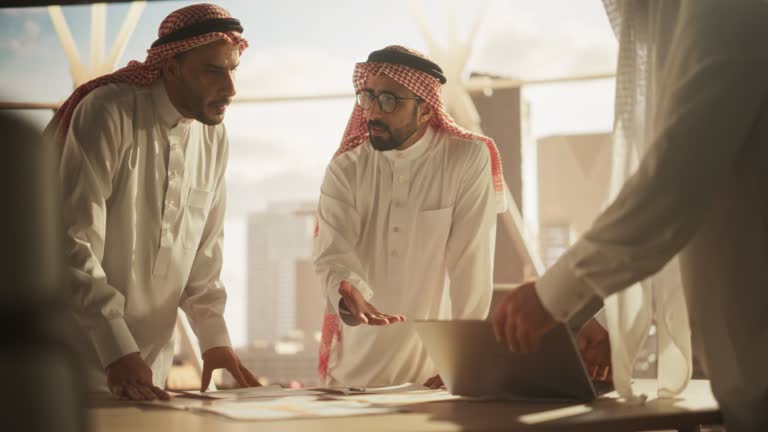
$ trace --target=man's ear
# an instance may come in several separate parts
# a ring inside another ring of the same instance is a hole
[[[178,60],[173,56],[163,61],[162,67],[162,72],[163,76],[167,79],[171,79],[176,80],[179,78],[180,70],[180,66]]]
[[[425,101],[421,101],[419,104],[419,112],[418,121],[419,125],[423,124],[428,123],[434,114],[434,112],[431,105]]]

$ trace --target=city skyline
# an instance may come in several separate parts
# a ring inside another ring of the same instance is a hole
[[[307,304],[306,297],[321,299],[319,284],[313,274],[299,273],[299,263],[311,263],[313,236],[313,217],[314,203],[296,203],[284,202],[262,211],[249,214],[247,220],[247,284],[245,288],[247,292],[247,331],[248,343],[255,341],[266,341],[274,343],[293,334],[297,330],[308,330],[306,326],[302,328],[298,314]],[[313,330],[310,323],[310,332],[303,338],[312,340],[315,330],[319,330],[321,322],[318,315]]]
[[[325,167],[338,146],[354,103],[352,99],[262,103],[232,103],[225,120],[230,142],[230,158],[226,177],[228,194],[223,279],[230,293],[225,315],[234,344],[246,345],[247,214],[266,210],[271,202],[317,200]],[[396,0],[377,12],[376,19],[391,25],[379,25],[376,32],[370,31],[372,17],[351,0],[332,0],[321,4],[296,0],[270,3],[268,8],[251,1],[215,1],[243,21],[251,46],[243,55],[237,78],[239,94],[319,94],[352,91],[351,76],[355,61],[363,60],[371,50],[396,43],[428,51],[406,0]],[[463,76],[478,72],[513,78],[536,79],[613,72],[616,60],[616,42],[600,2],[492,0]],[[58,102],[72,91],[69,66],[45,8],[0,9],[0,96],[1,101]],[[545,84],[523,87],[523,97],[531,106],[531,136],[535,139],[547,135],[611,130],[613,115],[613,79]],[[121,60],[120,66],[133,59],[144,60],[146,49],[156,37],[158,24],[170,12],[193,2],[148,2]],[[82,60],[88,61],[90,6],[79,5],[62,7]],[[445,45],[447,37],[446,1],[426,0],[418,3],[430,13],[427,20],[440,44]],[[106,47],[113,42],[129,4],[107,5]],[[476,9],[474,1],[457,1],[459,35],[465,34]],[[41,128],[53,114],[48,110],[25,112]],[[329,33],[326,28],[343,29]]]

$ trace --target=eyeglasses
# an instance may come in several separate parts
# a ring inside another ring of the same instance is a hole
[[[377,96],[368,90],[357,92],[356,97],[356,104],[366,111],[372,108],[374,101],[377,101],[380,110],[385,113],[392,113],[396,108],[399,100],[424,100],[420,97],[402,97],[386,92],[382,92]]]

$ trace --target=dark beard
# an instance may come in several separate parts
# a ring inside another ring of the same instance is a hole
[[[395,140],[390,130],[388,139],[380,136],[373,136],[370,132],[371,127],[369,123],[369,135],[371,144],[374,149],[378,151],[389,151],[397,149],[402,143]]]
[[[181,98],[180,103],[185,111],[194,119],[206,125],[214,126],[222,122],[220,120],[211,118],[206,115],[205,110],[205,106],[201,99],[197,95],[196,89],[188,83],[184,75],[180,73],[179,85]],[[220,100],[213,102],[222,102]]]
[[[404,137],[396,136],[388,126],[380,121],[372,120],[368,122],[369,136],[372,147],[378,151],[390,151],[398,148],[417,131],[415,123],[408,126],[413,129]],[[385,129],[389,136],[389,138],[385,138],[381,136],[375,136],[370,132],[373,126]]]

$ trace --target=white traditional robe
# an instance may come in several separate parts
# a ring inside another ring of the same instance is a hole
[[[213,346],[231,346],[223,316],[226,294],[220,279],[225,201],[224,174],[229,150],[224,125],[208,126],[182,117],[169,100],[162,81],[147,87],[119,84],[106,85],[95,90],[83,99],[75,110],[62,155],[60,170],[66,233],[66,253],[73,281],[71,292],[73,311],[70,332],[80,351],[88,376],[90,390],[106,391],[105,367],[126,354],[137,351],[152,369],[154,384],[163,388],[173,357],[172,336],[179,306],[185,311],[204,351]]]
[[[338,312],[340,282],[345,279],[358,289],[366,299],[384,313],[405,315],[409,321],[421,319],[482,319],[486,317],[491,302],[496,219],[495,200],[489,152],[485,143],[458,138],[429,127],[424,136],[414,145],[403,151],[376,152],[368,141],[334,159],[329,165],[323,182],[318,212],[319,233],[315,245],[314,262],[328,300],[329,310]],[[341,343],[334,345],[329,371],[331,384],[366,386],[413,382],[422,383],[436,372],[417,335],[407,322],[382,327],[362,325],[352,327],[342,324]]]
[[[639,82],[647,89],[628,106],[618,95],[628,93],[617,88],[617,131],[626,139],[640,141],[633,146],[643,158],[612,204],[597,219],[592,228],[538,281],[537,290],[546,308],[561,321],[573,315],[594,293],[605,298],[661,270],[677,254],[695,347],[710,378],[729,431],[768,430],[768,294],[768,78],[768,25],[768,3],[755,0],[718,1],[714,0],[617,2],[623,26],[632,25],[635,34],[622,33],[621,44],[641,42],[647,46],[635,68],[621,68],[621,54],[616,86]],[[657,317],[673,337],[685,324],[685,309],[676,312],[657,289],[655,303],[665,306]],[[617,329],[632,330],[632,320],[622,323],[622,314],[639,312],[625,309],[616,312]],[[673,341],[684,356],[684,340]],[[643,334],[624,333],[634,341]],[[614,352],[614,363],[626,361]],[[637,131],[626,127],[637,122]],[[665,279],[674,290],[674,279]]]

